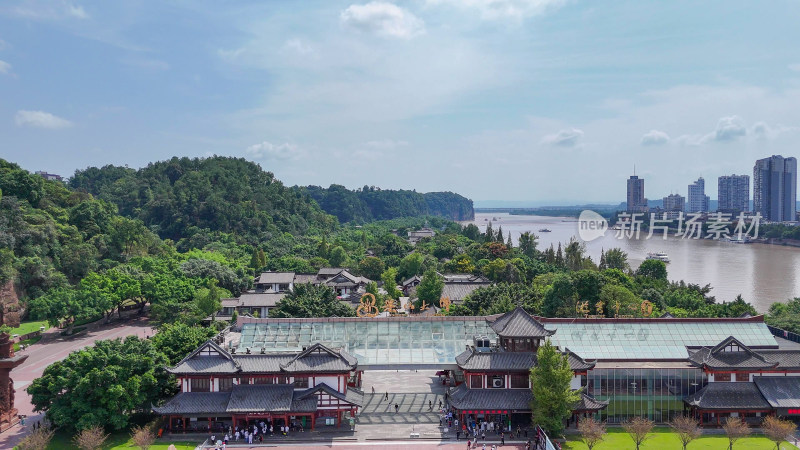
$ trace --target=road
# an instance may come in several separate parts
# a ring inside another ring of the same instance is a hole
[[[30,397],[24,390],[33,380],[41,376],[46,367],[55,362],[63,359],[72,352],[91,345],[98,340],[121,338],[132,335],[142,337],[151,336],[156,332],[150,327],[146,318],[133,318],[122,324],[114,324],[100,327],[77,337],[66,339],[59,336],[57,330],[52,329],[46,332],[42,340],[23,351],[28,357],[24,363],[11,372],[11,377],[14,381],[15,392],[15,405],[20,414],[27,416],[26,423],[30,424],[42,419],[42,415],[33,411],[33,406],[30,402]],[[18,425],[0,435],[0,448],[12,448],[24,435],[24,429]]]

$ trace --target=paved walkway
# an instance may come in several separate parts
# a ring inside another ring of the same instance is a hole
[[[43,415],[34,412],[30,397],[24,389],[35,379],[41,376],[46,367],[55,362],[63,359],[72,352],[91,345],[98,340],[111,339],[133,335],[141,337],[152,336],[156,331],[149,326],[147,318],[134,317],[125,322],[100,326],[94,329],[74,337],[68,338],[60,336],[60,330],[54,329],[48,330],[40,341],[25,349],[21,354],[27,354],[28,358],[23,364],[12,371],[11,376],[14,381],[15,392],[15,406],[21,415],[27,415],[26,424],[31,424],[42,419]],[[26,433],[22,426],[18,425],[0,434],[0,448],[13,448]]]

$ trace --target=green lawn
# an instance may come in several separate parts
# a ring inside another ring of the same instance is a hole
[[[26,347],[31,345],[34,344],[40,340],[41,340],[41,336],[39,336],[32,338],[23,340],[18,343],[14,343],[13,346],[15,352],[20,350],[20,344],[22,344],[26,345]]]
[[[131,442],[129,432],[126,431],[112,434],[107,440],[106,443],[102,448],[103,450],[122,449],[136,449]],[[47,449],[50,450],[79,450],[72,443],[72,435],[57,432]],[[199,442],[174,442],[157,440],[155,445],[151,446],[151,450],[167,450],[171,443],[179,450],[193,450]]]
[[[39,330],[42,325],[45,329],[49,328],[46,321],[27,321],[21,323],[19,327],[12,329],[11,334],[17,334],[22,335],[33,332]]]
[[[651,438],[642,443],[641,450],[651,450],[682,449],[678,436],[664,428],[656,429]],[[593,450],[621,450],[636,449],[629,435],[621,429],[610,429],[604,441],[596,446]],[[688,444],[687,450],[728,450],[728,439],[723,435],[715,435],[713,436],[704,436]],[[771,450],[776,447],[773,442],[760,435],[741,439],[735,443],[734,450]],[[588,448],[581,441],[580,435],[568,435],[568,441],[563,448],[573,450],[584,450]],[[784,450],[797,450],[796,446],[783,442],[780,448]]]

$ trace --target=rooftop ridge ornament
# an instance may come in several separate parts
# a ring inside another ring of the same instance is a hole
[[[376,300],[375,296],[371,293],[367,292],[361,296],[359,305],[357,308],[356,313],[357,317],[374,317],[378,315],[380,311],[376,305]]]

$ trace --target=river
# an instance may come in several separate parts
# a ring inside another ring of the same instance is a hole
[[[666,240],[654,237],[650,239],[616,239],[614,230],[610,230],[602,237],[586,243],[587,254],[597,263],[602,250],[617,247],[627,253],[629,264],[635,268],[652,252],[663,251],[667,253],[671,262],[667,265],[669,280],[680,280],[701,285],[710,284],[713,289],[711,293],[719,302],[733,300],[739,293],[760,312],[765,312],[774,301],[784,302],[794,297],[800,297],[800,248],[763,244],[737,244],[723,241],[670,238]],[[515,215],[504,213],[476,213],[475,223],[483,232],[490,220],[495,231],[501,226],[505,237],[509,231],[515,244],[521,232],[530,231],[539,237],[538,246],[540,250],[568,242],[572,236],[578,238],[578,222],[573,218]],[[545,228],[552,232],[538,232]]]

